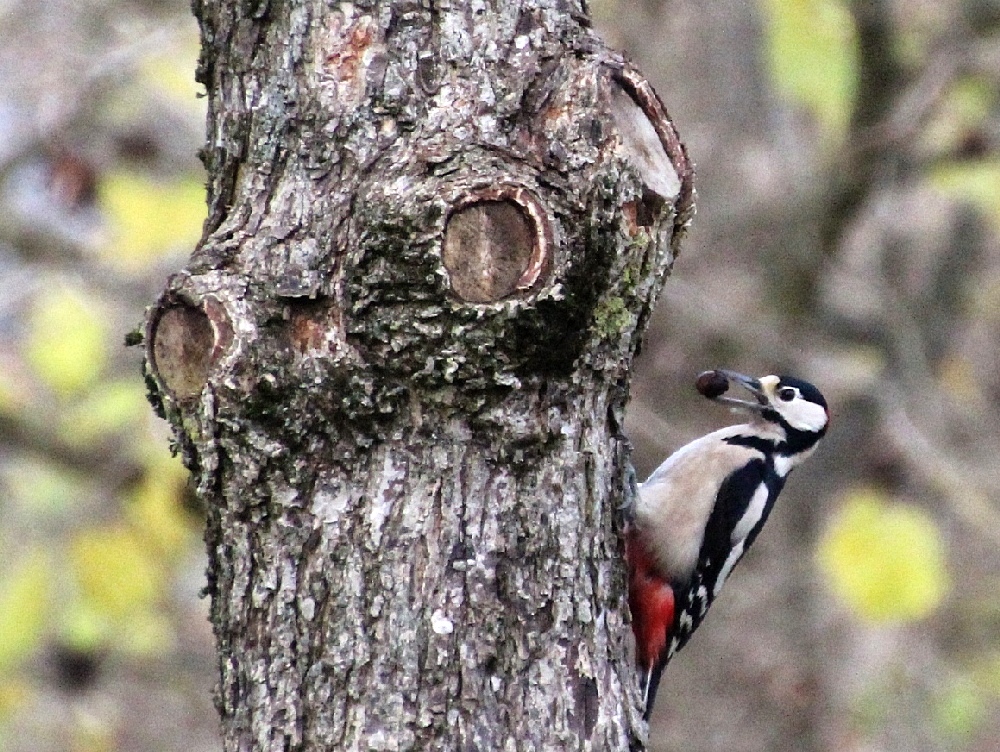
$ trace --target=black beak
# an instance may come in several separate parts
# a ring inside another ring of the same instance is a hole
[[[756,402],[725,396],[718,396],[714,401],[754,410],[763,410],[768,404],[768,400],[759,379],[735,372],[722,369],[716,369],[718,373],[722,374],[730,381],[738,384],[754,395]]]

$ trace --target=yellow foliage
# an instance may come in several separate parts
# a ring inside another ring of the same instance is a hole
[[[31,652],[42,638],[50,607],[50,586],[48,557],[41,551],[36,550],[18,562],[8,564],[0,585],[0,670],[8,668]]]
[[[201,181],[192,177],[171,182],[158,181],[140,173],[122,171],[109,173],[100,185],[100,204],[106,213],[112,229],[112,236],[103,253],[106,257],[118,265],[131,270],[139,270],[166,253],[178,249],[189,250],[200,239],[202,224],[206,215],[205,188]]]
[[[107,333],[97,304],[78,291],[56,286],[40,294],[34,303],[30,316],[25,350],[26,358],[38,376],[60,395],[67,396],[78,393],[90,385],[100,376],[107,360]]]
[[[32,515],[55,515],[63,513],[86,497],[88,480],[77,473],[65,470],[56,464],[33,458],[22,458],[2,470],[0,477],[9,493],[9,501],[28,511]]]
[[[62,609],[59,639],[66,645],[77,650],[89,652],[111,644],[120,652],[146,656],[160,654],[173,640],[173,633],[168,619],[154,608],[154,604],[140,600],[130,604],[115,603],[110,610],[104,597],[93,598],[86,596],[69,601]],[[119,610],[127,605],[128,611]]]
[[[117,646],[124,652],[138,656],[155,656],[164,652],[172,643],[174,639],[174,631],[168,618],[161,614],[150,611],[139,614],[129,620],[127,628],[119,630],[120,641]]]
[[[0,721],[19,710],[32,699],[32,690],[25,682],[15,677],[4,677],[4,681],[0,681]],[[3,744],[2,727],[0,727],[0,748],[5,748]]]
[[[920,134],[920,140],[928,147],[939,153],[947,152],[960,148],[962,142],[972,130],[981,128],[988,119],[992,110],[996,103],[997,94],[991,81],[975,76],[966,76],[958,79],[945,94],[935,108],[929,121]]]
[[[146,655],[162,652],[172,641],[172,632],[168,620],[161,611],[161,603],[171,575],[171,564],[195,537],[194,530],[179,501],[187,474],[180,462],[161,451],[143,458],[146,466],[143,478],[130,492],[124,521],[80,531],[70,542],[64,565],[73,588],[58,614],[60,640],[73,648],[86,651],[113,644],[116,650],[128,653]]]
[[[164,452],[161,460],[150,465],[142,481],[132,493],[128,510],[129,518],[140,535],[162,555],[168,556],[180,554],[193,535],[193,531],[181,505],[181,498],[188,475],[179,458],[166,456]]]
[[[844,2],[837,0],[766,0],[762,3],[767,19],[767,48],[772,77],[778,90],[785,96],[809,108],[819,121],[823,135],[829,141],[838,143],[846,133],[851,117],[857,86],[857,40],[853,19]]]
[[[190,36],[183,42],[173,44],[161,54],[148,58],[143,65],[142,71],[145,84],[167,94],[179,102],[187,103],[204,111],[204,104],[197,99],[204,91],[203,87],[196,82],[194,74],[197,67],[199,52],[196,29],[192,28]]]
[[[890,503],[877,492],[858,490],[848,494],[822,536],[817,553],[818,564],[834,592],[861,618],[874,622],[897,622],[917,619],[927,615],[939,605],[948,586],[943,545],[935,522],[922,510],[899,503]]]
[[[95,528],[78,533],[71,545],[70,558],[75,578],[85,602],[101,616],[111,621],[132,618],[152,608],[160,594],[164,583],[164,572],[137,534],[124,526],[107,528]]]
[[[145,417],[149,409],[142,382],[134,378],[129,380],[107,381],[99,384],[63,414],[61,434],[69,441],[79,445],[90,445],[109,435],[137,424]]]
[[[947,163],[934,170],[930,176],[931,185],[948,197],[970,203],[984,212],[995,224],[1000,225],[1000,159]]]
[[[61,642],[69,647],[82,652],[92,651],[104,645],[108,640],[113,628],[112,621],[99,611],[95,605],[80,599],[73,599],[64,604],[59,614],[59,637]]]

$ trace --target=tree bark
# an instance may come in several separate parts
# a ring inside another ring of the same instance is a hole
[[[693,207],[690,166],[671,123],[645,79],[592,34],[583,1],[249,0],[194,0],[203,42],[199,78],[208,91],[209,214],[204,237],[185,270],[172,277],[146,323],[147,375],[153,401],[168,418],[207,507],[208,591],[219,654],[218,704],[226,750],[619,750],[644,743],[632,665],[620,527],[631,494],[629,448],[621,428],[631,360]]]

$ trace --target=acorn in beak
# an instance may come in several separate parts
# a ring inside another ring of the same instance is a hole
[[[755,411],[760,411],[769,405],[768,396],[760,379],[750,377],[740,373],[723,369],[717,369],[701,373],[696,381],[696,389],[705,397],[717,402]],[[729,396],[724,396],[733,382],[740,385],[754,396],[754,402]]]

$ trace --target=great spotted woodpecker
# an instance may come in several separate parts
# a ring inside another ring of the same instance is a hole
[[[647,720],[652,709],[659,680],[668,661],[683,647],[702,620],[730,573],[760,532],[790,471],[810,455],[827,430],[830,415],[824,398],[814,385],[788,376],[766,376],[758,379],[718,369],[700,375],[696,387],[706,397],[750,413],[749,422],[717,430],[677,450],[640,485],[635,514],[626,531],[626,551],[629,573],[629,600],[636,645],[636,657]],[[733,381],[753,394],[753,402],[723,395]]]

